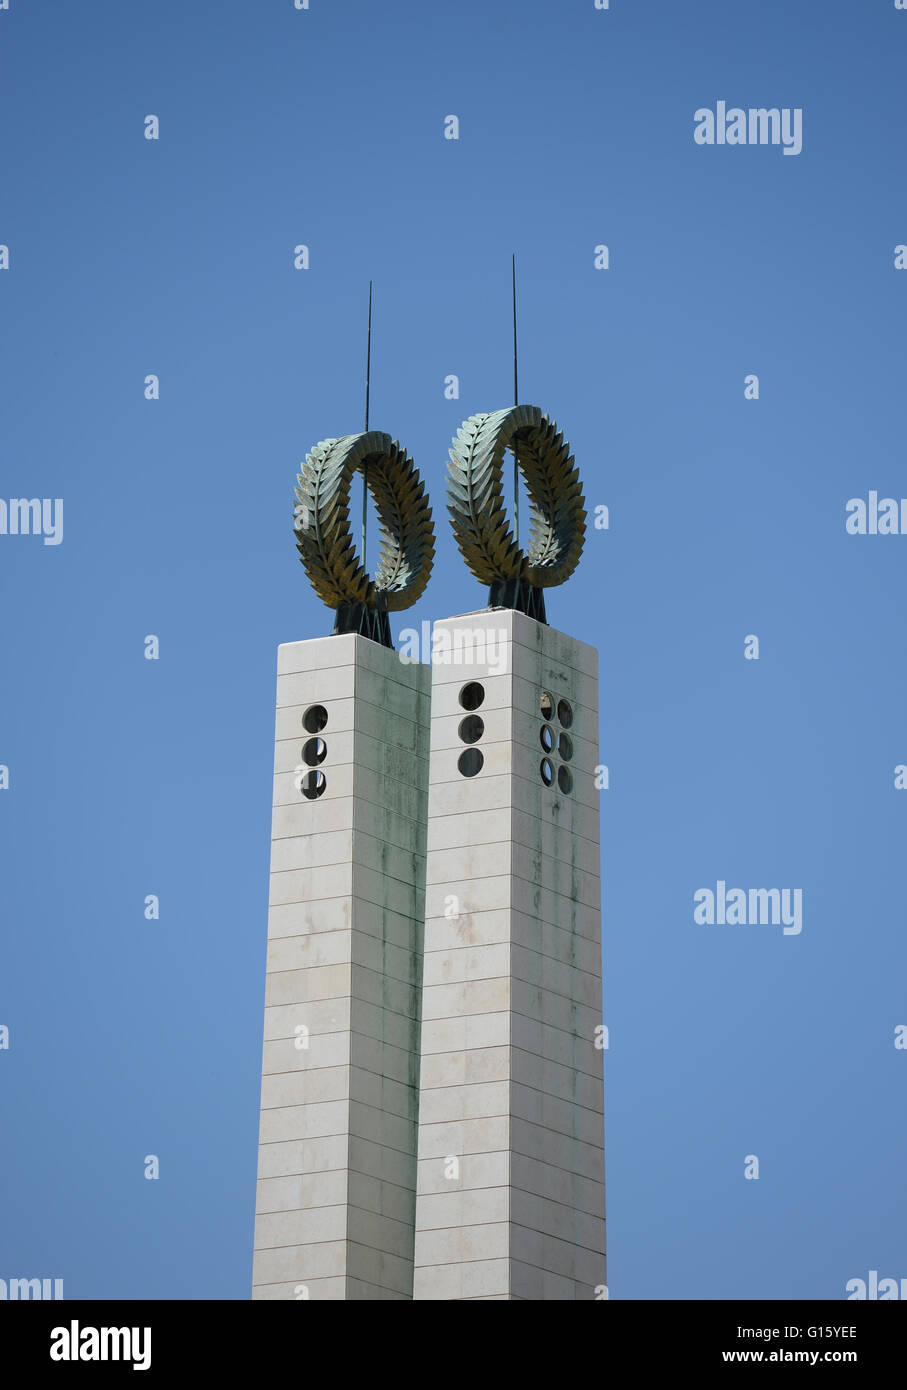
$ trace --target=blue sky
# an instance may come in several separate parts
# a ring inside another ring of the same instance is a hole
[[[609,506],[611,530],[591,532],[574,581],[548,596],[548,620],[600,649],[601,755],[612,776],[602,800],[609,1285],[618,1298],[842,1298],[848,1278],[907,1275],[905,1052],[894,1049],[894,1027],[907,1022],[903,851],[907,796],[894,790],[894,766],[906,761],[903,537],[846,535],[848,498],[904,494],[903,343],[907,275],[894,270],[894,247],[907,241],[902,139],[907,18],[892,2],[673,0],[460,3],[348,0],[127,4],[12,1],[0,17],[3,124],[0,301],[0,493],[64,499],[64,542],[0,535],[0,758],[11,778],[0,798],[3,923],[0,959],[2,1170],[0,1277],[63,1277],[67,1297],[247,1298],[250,1292],[264,971],[276,644],[329,632],[331,617],[308,588],[290,533],[295,470],[315,440],[361,429],[366,285],[375,280],[371,425],[401,439],[428,482],[439,532],[435,574],[423,599],[393,629],[485,605],[446,525],[443,480],[448,441],[464,417],[511,402],[510,252],[519,258],[521,398],[550,412],[571,440],[589,503]],[[803,888],[804,930],[694,925],[693,893],[722,879],[730,886]],[[692,116],[717,104],[803,109],[803,148],[697,146]],[[310,247],[310,270],[293,270],[293,246]],[[143,1179],[147,1153],[160,1156],[160,1180]],[[760,1157],[759,1181],[743,1179],[745,1155]],[[594,270],[595,245],[610,247],[610,270]],[[159,636],[160,660],[143,659],[145,635]],[[447,114],[460,117],[459,141],[442,138]],[[160,376],[160,400],[144,399],[146,374]],[[748,373],[760,376],[760,400],[743,398]],[[160,140],[144,139],[145,115],[159,116]],[[150,893],[160,896],[160,921],[143,919]],[[743,659],[748,634],[760,638],[759,661]],[[443,398],[447,375],[459,375],[460,399]]]

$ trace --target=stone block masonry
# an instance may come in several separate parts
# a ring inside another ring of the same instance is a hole
[[[356,634],[283,644],[278,653],[274,794],[258,1183],[253,1266],[253,1299],[383,1300],[412,1298],[419,1048],[429,741],[430,667],[403,663],[394,652]]]
[[[597,654],[592,648],[512,610],[492,609],[437,623],[434,633],[449,631],[448,649],[467,659],[433,666],[414,1293],[417,1300],[590,1300],[605,1297],[605,1243],[599,817],[595,777],[598,729]]]

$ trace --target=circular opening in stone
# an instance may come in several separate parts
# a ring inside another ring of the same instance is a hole
[[[552,696],[548,692],[543,692],[540,701],[540,709],[543,719],[547,721],[551,719],[553,713],[554,707]]]
[[[473,747],[463,751],[458,760],[458,770],[464,777],[472,777],[478,774],[484,763],[483,754],[477,749]]]
[[[540,772],[543,783],[550,788],[554,779],[554,772],[552,762],[547,758],[542,758],[540,765]]]
[[[572,790],[573,782],[572,773],[565,765],[561,765],[558,769],[557,781],[560,789],[564,794],[568,793]]]
[[[327,743],[322,739],[318,737],[307,740],[302,750],[302,759],[305,764],[312,767],[320,765],[325,759],[327,752]]]
[[[568,761],[572,758],[573,752],[573,746],[571,738],[566,733],[562,732],[559,736],[558,741],[558,751],[559,755],[563,760]]]
[[[304,776],[301,786],[302,794],[307,799],[315,799],[324,793],[326,786],[326,779],[324,773],[317,771],[311,771]]]
[[[553,731],[549,725],[546,724],[541,727],[540,734],[540,742],[543,749],[546,753],[550,753],[554,746],[554,736]]]
[[[565,728],[569,728],[572,724],[573,720],[573,714],[572,707],[566,699],[561,699],[558,703],[557,709],[558,719],[559,723]]]
[[[481,738],[484,732],[484,722],[480,716],[473,714],[463,719],[460,723],[458,729],[458,734],[461,740],[468,744],[474,744]]]
[[[484,687],[478,682],[470,682],[464,686],[460,692],[459,699],[461,706],[467,710],[475,710],[483,703],[485,696]]]
[[[306,710],[302,718],[303,727],[309,733],[316,734],[322,731],[328,722],[328,715],[324,705],[313,705]]]

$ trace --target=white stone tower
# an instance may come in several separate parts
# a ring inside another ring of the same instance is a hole
[[[279,648],[265,1024],[253,1287],[253,1299],[411,1299],[418,1075],[418,1014],[424,905],[424,866],[429,720],[429,667],[402,663],[394,651],[356,633],[286,644]]]
[[[383,433],[365,432],[322,441],[310,452],[297,481],[297,546],[315,591],[336,610],[334,636],[279,648],[267,978],[253,1298],[580,1300],[606,1298],[597,735],[597,655],[592,648],[546,626],[544,589],[568,580],[582,553],[586,514],[578,473],[561,431],[536,406],[518,406],[465,420],[450,452],[448,507],[456,540],[475,576],[490,585],[489,608],[435,624],[431,667],[400,660],[391,644],[388,612],[412,606],[427,585],[435,547],[426,492],[405,450]],[[374,581],[358,557],[349,527],[350,480],[358,471],[372,494],[381,531],[381,554]],[[501,468],[509,450],[528,490],[530,535],[526,553],[506,523]]]
[[[599,849],[597,652],[514,609],[495,608],[436,623],[433,673],[414,1298],[578,1300],[605,1298],[603,1082]]]

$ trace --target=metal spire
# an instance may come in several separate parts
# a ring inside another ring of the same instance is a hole
[[[514,406],[519,405],[518,388],[517,329],[516,296],[515,253],[512,253],[512,294],[513,316],[513,364],[514,386]],[[513,495],[514,499],[515,538],[519,545],[519,467],[516,443],[513,447],[514,461]]]
[[[366,378],[365,413],[365,433],[369,431],[370,372],[372,305],[372,282],[370,279],[369,288]],[[361,541],[361,559],[363,567],[367,567],[367,506],[368,498],[367,475],[367,464],[363,464],[363,481]]]

